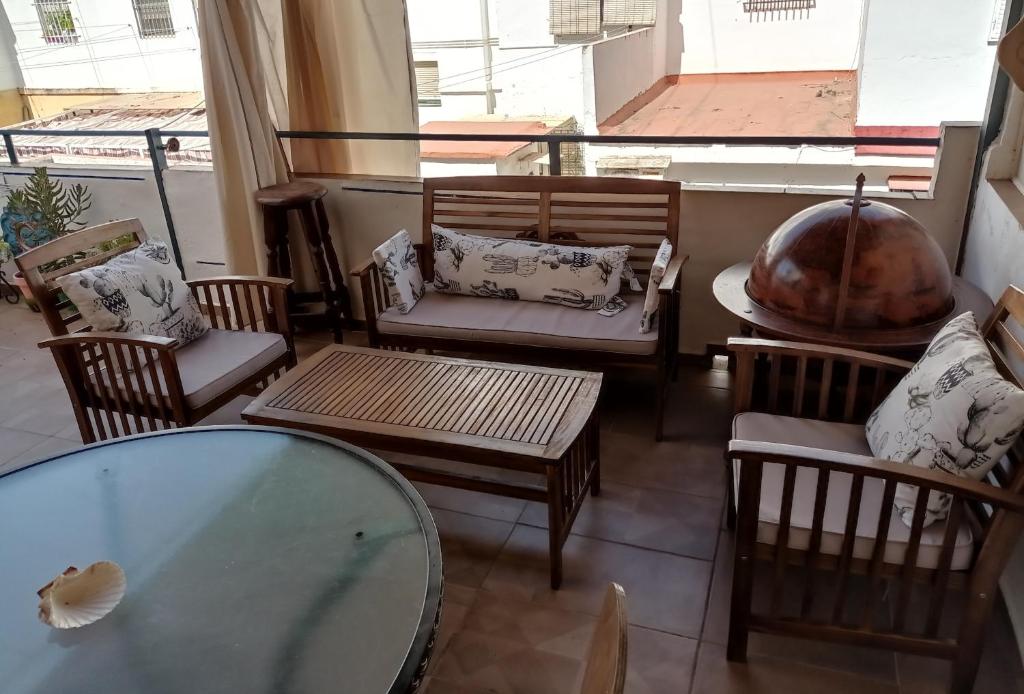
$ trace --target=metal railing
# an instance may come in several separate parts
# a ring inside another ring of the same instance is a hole
[[[469,142],[509,142],[542,143],[548,145],[549,173],[554,176],[562,175],[561,144],[644,145],[666,146],[697,145],[769,146],[782,147],[815,146],[848,147],[862,145],[922,147],[940,147],[940,137],[836,136],[716,136],[580,135],[570,133],[528,134],[409,133],[379,132],[301,131],[285,130],[276,132],[279,139],[327,140],[428,141]],[[210,136],[208,131],[170,130],[155,128],[143,130],[87,130],[23,129],[0,129],[0,134],[11,166],[20,165],[14,138],[19,136],[42,137],[136,137],[145,139],[170,242],[178,265],[182,267],[180,250],[164,182],[164,172],[168,167],[166,152],[177,151],[177,138],[201,138]]]

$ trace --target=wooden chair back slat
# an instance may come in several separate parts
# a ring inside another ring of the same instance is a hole
[[[801,602],[801,618],[807,618],[813,606],[814,586],[817,572],[813,569],[820,557],[820,553],[827,494],[830,478],[830,473],[829,469],[817,470],[816,493],[812,515],[812,525],[805,565],[806,572],[803,596]]]
[[[588,652],[583,679],[579,694],[620,694],[624,691],[628,656],[626,602],[625,593],[621,586],[613,583],[607,589]]]
[[[102,224],[71,233],[20,254],[15,260],[27,283],[53,336],[65,335],[69,333],[68,327],[82,318],[77,312],[69,316],[62,316],[60,311],[71,304],[59,300],[60,292],[54,280],[80,270],[98,265],[139,245],[148,239],[139,219],[125,219]],[[88,253],[86,257],[57,270],[44,272],[40,269],[51,263],[77,253]],[[102,245],[125,236],[132,237],[126,246],[103,251],[97,249]]]
[[[638,262],[651,258],[663,239],[668,238],[677,249],[680,189],[678,183],[632,179],[581,177],[484,176],[470,177],[429,178],[424,180],[423,239],[428,248],[432,245],[431,224],[470,233],[503,238],[526,238],[572,246],[596,246],[629,245],[635,247],[631,258]],[[432,279],[432,254],[428,254],[424,268],[427,280]]]
[[[832,625],[840,624],[843,620],[846,604],[846,594],[851,572],[851,565],[856,537],[856,529],[859,516],[864,483],[864,476],[860,474],[855,474],[852,479],[848,502],[847,513],[840,554],[838,570],[838,585],[834,599],[831,620]]]
[[[947,520],[940,553],[932,583],[925,629],[925,637],[934,638],[938,635],[944,605],[948,598],[947,590],[956,538],[963,518],[964,506],[962,502],[954,502],[951,506]]]
[[[890,524],[892,517],[892,509],[897,486],[895,481],[887,480],[884,487],[871,557],[869,566],[867,592],[861,622],[863,628],[867,629],[872,627],[875,604],[875,597],[883,577],[881,572],[884,560],[885,551],[888,541]]]
[[[906,548],[893,620],[893,629],[898,632],[903,631],[905,627],[913,583],[925,518],[927,513],[930,490],[922,486],[917,489],[914,512],[912,517],[910,537]]]
[[[788,563],[789,540],[797,467],[796,465],[787,465],[784,474],[780,519],[776,537],[775,555],[775,569],[772,590],[770,612],[773,616],[777,616],[781,608],[786,571]]]

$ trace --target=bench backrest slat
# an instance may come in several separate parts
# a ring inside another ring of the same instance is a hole
[[[428,248],[433,247],[431,224],[474,234],[504,238],[528,238],[557,244],[595,246],[629,245],[634,248],[630,257],[638,274],[645,275],[661,241],[667,237],[673,245],[673,253],[678,251],[680,188],[677,182],[609,177],[467,176],[424,179],[423,239]],[[426,279],[433,277],[432,252],[425,253]]]

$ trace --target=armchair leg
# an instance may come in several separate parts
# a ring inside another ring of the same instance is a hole
[[[725,460],[725,472],[727,488],[726,528],[731,531],[736,531],[736,505],[733,467],[732,461],[727,458]]]
[[[729,631],[727,647],[727,660],[734,662],[746,662],[749,630],[749,618],[751,607],[753,584],[753,558],[749,552],[745,553],[741,550],[741,544],[737,541],[734,571],[732,581],[732,592]]]

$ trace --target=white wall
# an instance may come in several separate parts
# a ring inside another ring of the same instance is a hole
[[[859,77],[857,125],[889,125],[934,126],[944,121],[980,122],[984,115],[993,72],[995,46],[987,43],[995,0],[869,0],[866,16],[862,66]]]
[[[166,38],[140,38],[130,0],[75,0],[70,6],[80,39],[76,44],[48,44],[44,39],[34,3],[30,0],[2,0],[15,34],[17,52],[27,88],[67,89],[106,88],[131,90],[200,91],[202,87],[198,37],[192,0],[170,0],[175,36]]]
[[[0,4],[0,91],[11,89],[23,86],[23,80],[17,59],[15,48],[15,35],[2,4]]]
[[[853,70],[857,68],[863,0],[817,0],[815,7],[807,10],[766,13],[744,13],[744,0],[682,0],[682,56],[680,72],[684,74],[717,73],[832,70]],[[917,33],[906,30],[917,23],[893,27],[902,34]],[[879,0],[884,3],[903,4],[907,0]]]
[[[664,76],[665,63],[663,55],[656,54],[656,33],[654,28],[648,28],[622,36],[602,41],[591,46],[594,87],[594,110],[597,123],[601,123],[624,105],[650,88]]]

